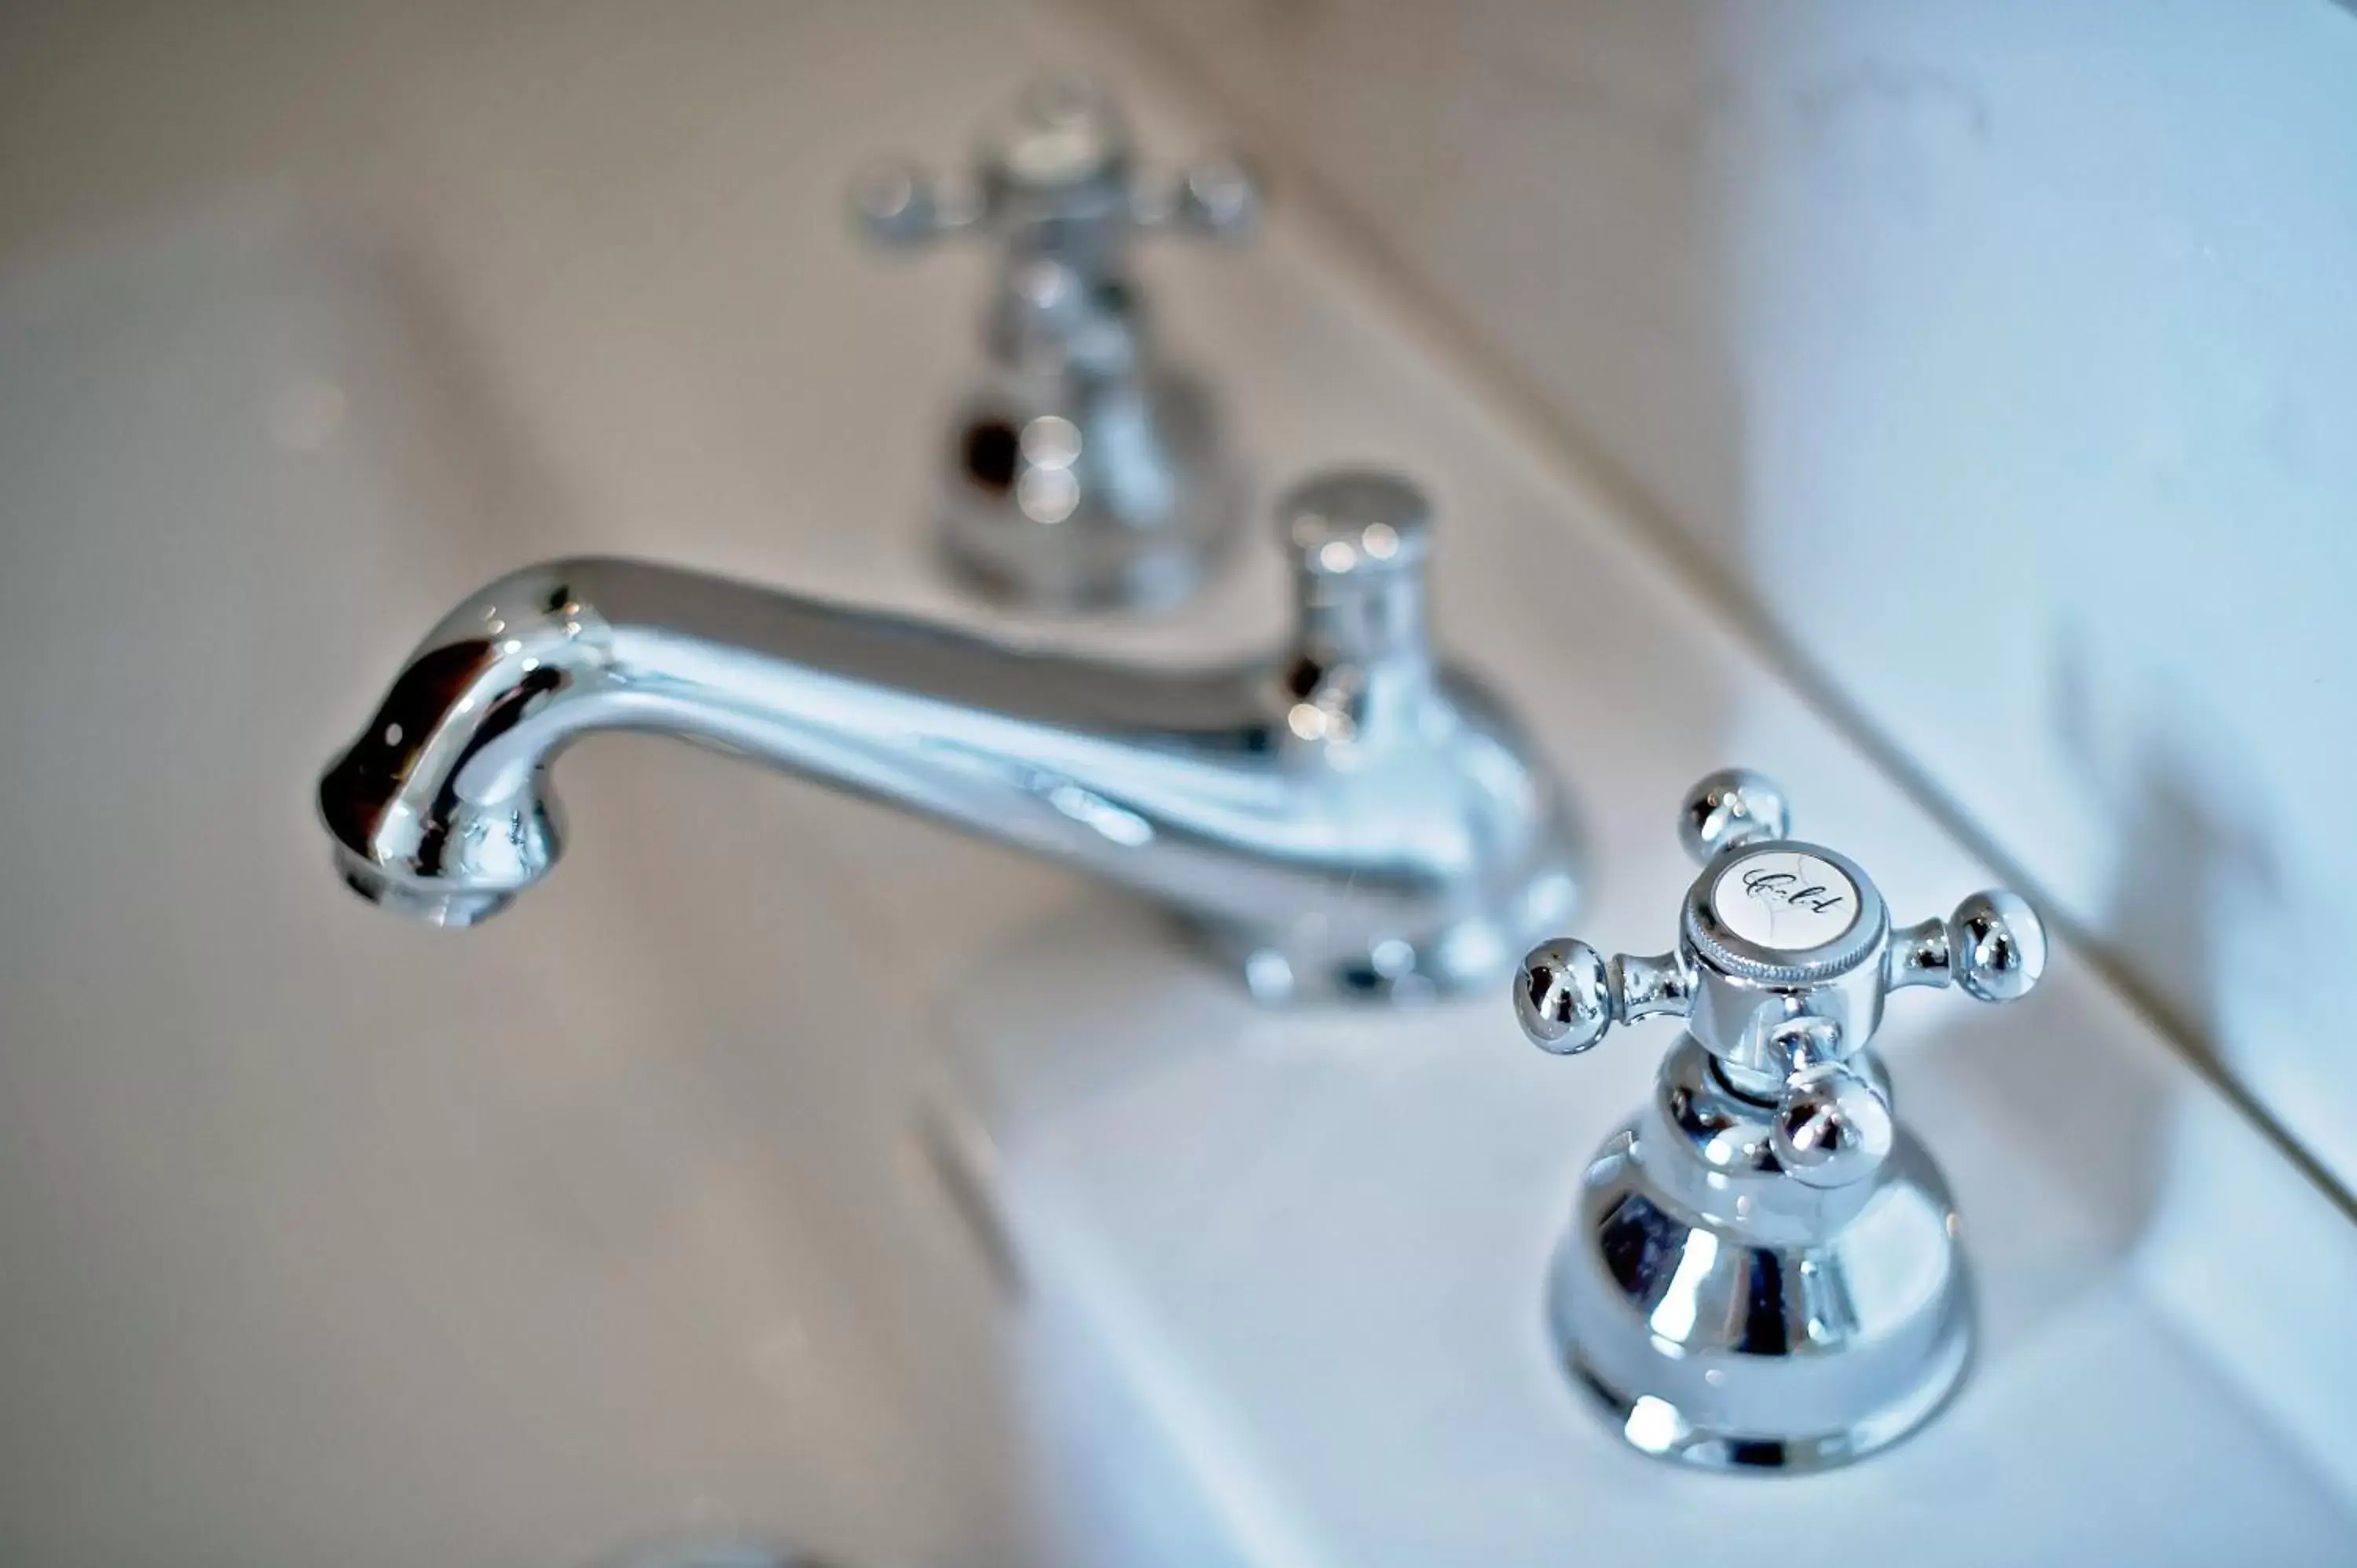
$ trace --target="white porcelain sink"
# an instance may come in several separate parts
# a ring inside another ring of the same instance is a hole
[[[417,930],[363,908],[330,875],[309,788],[415,636],[472,585],[534,555],[620,550],[970,620],[925,560],[923,446],[963,368],[978,260],[895,266],[862,254],[834,218],[841,177],[871,147],[948,151],[1042,59],[1131,66],[1071,19],[990,5],[908,21],[861,11],[289,22],[257,64],[183,21],[54,23],[0,124],[13,219],[0,266],[0,1559],[74,1564],[576,1563],[673,1531],[802,1539],[853,1563],[1416,1563],[1689,1560],[1740,1533],[1841,1530],[1927,1562],[2327,1562],[2344,1556],[2357,1501],[2357,1374],[2337,1316],[2357,1284],[2350,1226],[2066,953],[2038,998],[2001,1015],[1908,995],[1888,1034],[1904,1101],[1953,1176],[1973,1235],[1988,1334],[1972,1387],[1936,1428],[1878,1463],[1797,1485],[1695,1478],[1620,1451],[1554,1374],[1539,1326],[1539,1272],[1579,1165],[1651,1074],[1655,1036],[1564,1064],[1521,1046],[1503,999],[1411,1014],[1262,1012],[1136,907],[996,848],[674,746],[601,739],[563,762],[572,842],[551,886],[478,932]],[[1530,714],[1584,801],[1598,848],[1587,932],[1615,946],[1660,945],[1684,876],[1667,816],[1694,776],[1732,759],[1771,769],[1913,918],[1987,876],[1770,674],[1508,407],[1483,399],[1331,235],[1283,207],[1256,254],[1152,259],[1169,330],[1229,388],[1269,480],[1370,454],[1414,469],[1441,498],[1440,629]],[[1142,656],[1216,659],[1275,632],[1282,596],[1273,551],[1168,622],[1022,632]],[[81,146],[82,184],[31,181],[28,137],[113,89],[156,93],[160,124]],[[1152,146],[1198,140],[1149,82],[1133,84]]]

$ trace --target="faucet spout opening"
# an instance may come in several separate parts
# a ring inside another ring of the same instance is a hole
[[[368,726],[322,775],[317,799],[340,876],[355,893],[382,908],[431,925],[466,927],[486,920],[547,874],[561,851],[560,823],[542,774],[555,747],[542,731],[556,697],[603,678],[583,638],[585,607],[565,584],[521,573],[494,585],[437,626],[395,680]]]
[[[388,912],[430,926],[461,928],[480,924],[508,907],[515,895],[508,892],[470,890],[457,886],[436,889],[398,879],[339,843],[335,850],[337,868],[349,887],[366,901]]]

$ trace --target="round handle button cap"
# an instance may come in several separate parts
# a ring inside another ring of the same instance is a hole
[[[1600,1042],[1613,1019],[1609,977],[1605,960],[1587,942],[1567,938],[1550,940],[1533,950],[1523,961],[1514,991],[1516,1015],[1525,1036],[1541,1048],[1558,1055],[1578,1054]]]
[[[1956,983],[1973,997],[1992,1003],[2016,1000],[2029,992],[2042,976],[2047,956],[2047,940],[2041,919],[2025,900],[2007,890],[1991,889],[1971,895],[1959,905],[1949,926]]]

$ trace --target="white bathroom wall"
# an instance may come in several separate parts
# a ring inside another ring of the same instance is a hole
[[[2340,818],[2357,764],[2357,670],[2346,628],[2357,590],[2357,16],[2319,0],[2180,0],[2177,3],[1813,0],[1765,8],[1712,0],[1454,6],[1367,0],[1113,0],[1146,34],[1177,47],[1278,162],[1329,190],[1406,279],[1690,555],[1721,576],[1815,682],[2107,948],[2163,1012],[2345,1187],[2357,1184],[2357,1078],[2332,997],[2357,942],[2357,843]]]

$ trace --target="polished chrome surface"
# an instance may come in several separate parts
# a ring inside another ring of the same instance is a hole
[[[1039,609],[1157,608],[1178,601],[1198,585],[1232,538],[1243,505],[1242,480],[1204,389],[1157,352],[1125,257],[1131,237],[1153,230],[1240,241],[1257,228],[1259,184],[1243,164],[1222,157],[1190,166],[1157,189],[1135,173],[1128,134],[1118,110],[1091,83],[1060,79],[1035,84],[979,143],[970,180],[949,187],[901,161],[877,166],[854,185],[854,203],[870,237],[897,249],[973,230],[997,241],[1001,255],[985,321],[986,369],[958,413],[951,438],[941,537],[948,561],[964,580],[996,599]]]
[[[1549,1318],[1566,1365],[1639,1449],[1702,1467],[1820,1468],[1865,1455],[1905,1434],[1940,1407],[1965,1369],[1973,1337],[1970,1292],[1953,1210],[1935,1166],[1896,1116],[1888,1077],[1870,1045],[1889,989],[1953,983],[1984,1002],[2018,999],[2038,983],[2047,954],[2041,922],[2023,900],[1999,889],[1970,895],[1950,918],[1893,931],[1879,891],[1852,860],[1792,838],[1783,792],[1755,773],[1716,773],[1691,790],[1679,814],[1680,840],[1704,867],[1683,901],[1679,946],[1670,955],[1605,958],[1583,940],[1552,939],[1525,957],[1513,993],[1524,1033],[1545,1051],[1572,1055],[1599,1044],[1612,1026],[1663,1013],[1684,1017],[1687,1028],[1663,1061],[1652,1103],[1615,1133],[1591,1165],[1550,1277]]]
[[[620,729],[671,734],[871,796],[1066,862],[1161,900],[1194,921],[1265,998],[1334,994],[1406,999],[1494,982],[1534,933],[1564,917],[1575,893],[1566,814],[1554,780],[1509,718],[1469,677],[1437,663],[1426,644],[1423,609],[1424,501],[1410,485],[1383,475],[1344,471],[1300,485],[1281,507],[1281,534],[1297,559],[1297,630],[1279,656],[1231,669],[1175,674],[1025,652],[938,628],[649,564],[599,559],[553,562],[508,575],[465,600],[427,636],[359,737],[321,779],[318,801],[347,881],[380,906],[437,925],[474,924],[546,876],[562,849],[562,821],[545,775],[557,752],[587,733]]]

